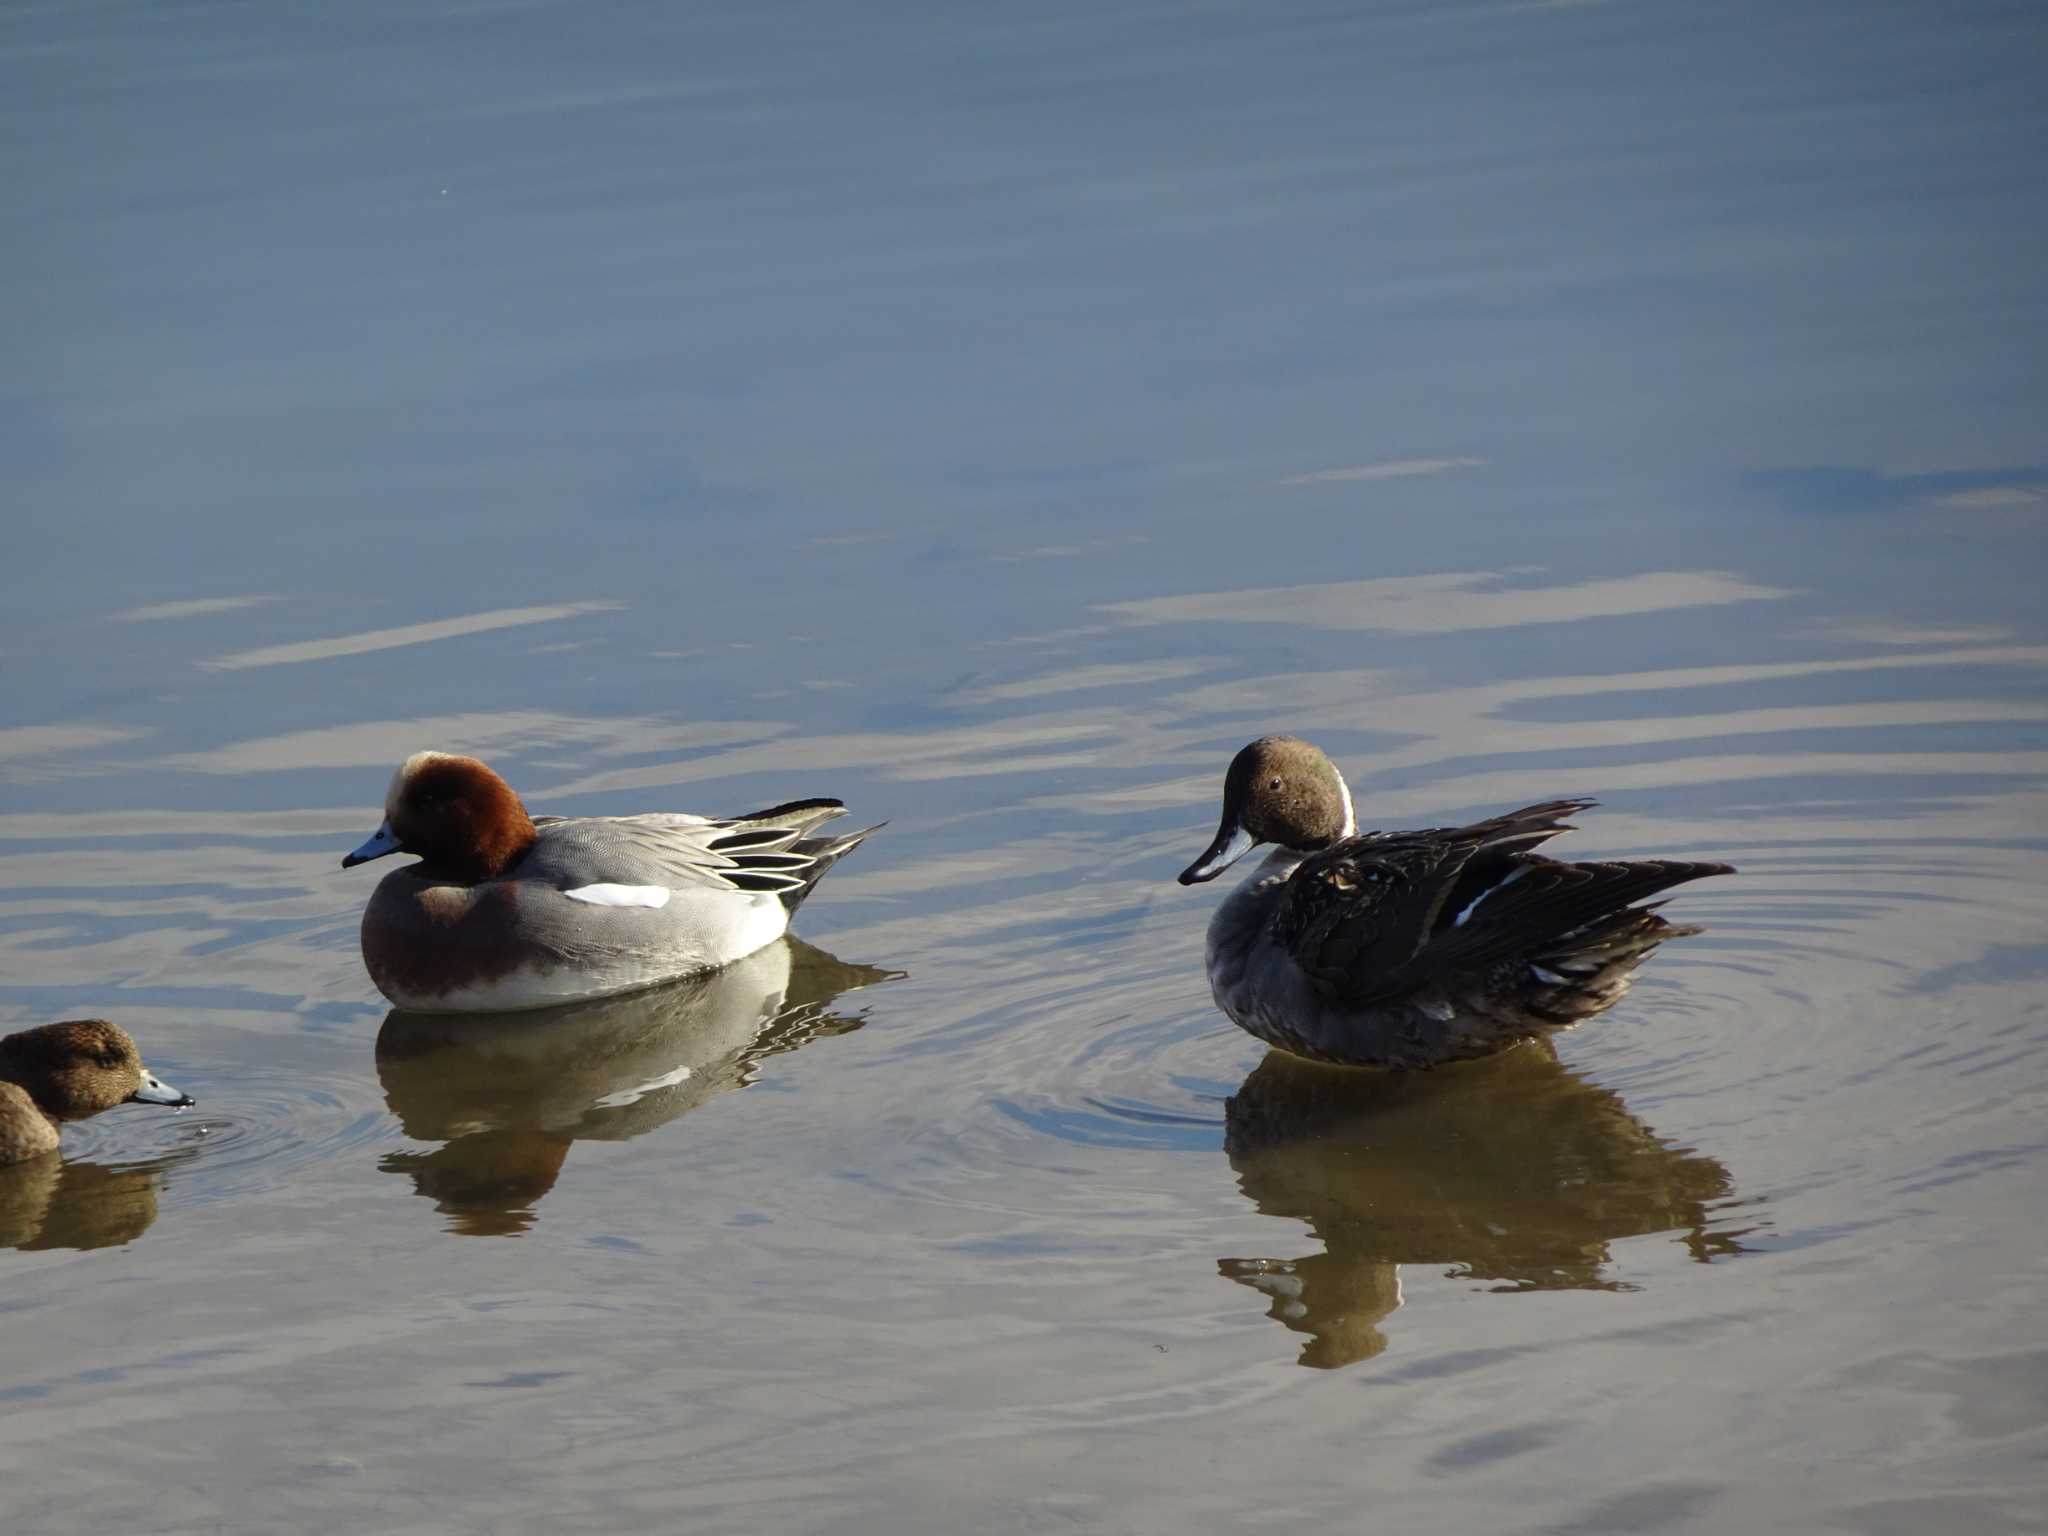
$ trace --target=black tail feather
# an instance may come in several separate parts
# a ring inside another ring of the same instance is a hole
[[[800,840],[791,847],[791,853],[804,856],[810,861],[808,869],[799,876],[801,884],[781,890],[778,894],[787,911],[793,915],[827,872],[841,859],[869,836],[888,823],[880,823],[841,836]]]

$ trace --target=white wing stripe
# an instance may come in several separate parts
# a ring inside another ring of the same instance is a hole
[[[600,883],[563,891],[567,898],[597,906],[663,908],[670,900],[673,891],[665,886],[640,886]]]
[[[1505,879],[1481,892],[1456,916],[1452,924],[1452,928],[1461,928],[1471,916],[1475,909],[1490,896],[1503,890],[1527,873],[1528,866],[1523,865],[1515,868]]]

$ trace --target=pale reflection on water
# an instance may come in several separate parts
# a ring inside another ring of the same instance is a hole
[[[718,973],[576,1007],[497,1015],[387,1015],[376,1039],[376,1064],[386,1101],[408,1139],[443,1143],[430,1152],[386,1152],[378,1164],[385,1171],[404,1175],[449,1218],[449,1230],[482,1236],[525,1232],[577,1139],[626,1140],[655,1129],[723,1093],[752,1083],[763,1060],[820,1038],[859,1029],[862,1013],[831,1011],[841,994],[902,976],[900,972],[841,962],[796,938],[784,938]]]
[[[1597,619],[1785,597],[1793,594],[1718,571],[1661,571],[1599,581],[1556,584],[1533,579],[1538,573],[1512,572],[1461,572],[1260,589],[1243,589],[1105,605],[1105,611],[1137,623],[1213,622],[1303,625],[1319,629],[1407,634],[1438,634]]]

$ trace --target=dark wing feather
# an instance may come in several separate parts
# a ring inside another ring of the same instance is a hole
[[[1731,866],[1717,863],[1673,861],[1566,863],[1535,855],[1521,855],[1515,860],[1521,870],[1514,880],[1486,893],[1467,925],[1443,924],[1416,960],[1423,976],[1478,971],[1517,955],[1537,956],[1552,948],[1569,948],[1569,936],[1658,892],[1698,878],[1733,872]]]
[[[1351,1006],[1366,1006],[1454,976],[1478,974],[1505,960],[1568,953],[1573,936],[1655,893],[1691,880],[1734,871],[1726,864],[1679,861],[1569,863],[1530,853],[1530,811],[1488,823],[1386,841],[1401,847],[1402,858],[1374,860],[1374,839],[1355,839],[1309,861],[1292,879],[1281,918],[1294,923],[1304,967],[1317,982]],[[1426,851],[1404,846],[1425,839],[1434,842]]]
[[[1275,939],[1301,958],[1305,971],[1328,989],[1360,1002],[1397,993],[1413,985],[1412,977],[1434,967],[1424,961],[1451,899],[1470,887],[1469,867],[1482,890],[1502,879],[1527,850],[1571,828],[1562,818],[1592,806],[1589,800],[1561,800],[1531,806],[1464,827],[1367,834],[1347,840],[1311,857],[1293,874],[1275,917]]]
[[[748,850],[775,849],[785,847],[795,840],[797,833],[787,828],[772,827],[719,832],[707,845],[715,851],[729,855]]]

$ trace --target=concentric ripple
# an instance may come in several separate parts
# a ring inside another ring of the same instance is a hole
[[[213,1203],[285,1186],[305,1171],[344,1161],[362,1149],[394,1139],[395,1129],[358,1074],[338,1074],[330,1085],[308,1084],[301,1074],[255,1068],[214,1086],[208,1098],[184,1114],[169,1132],[181,1160],[176,1182],[179,1199],[195,1203]],[[209,1100],[223,1107],[209,1110]]]

